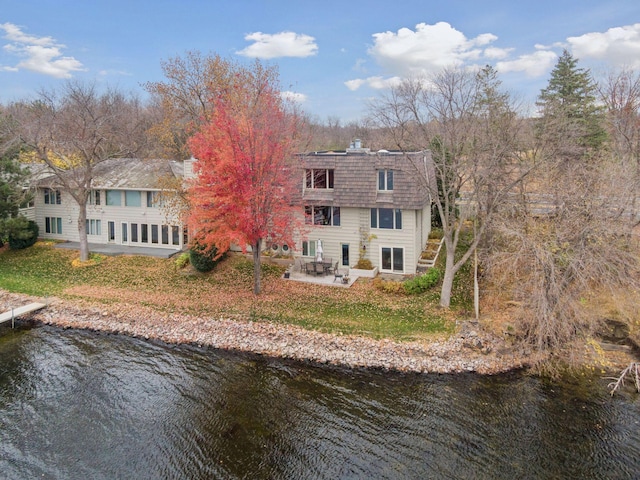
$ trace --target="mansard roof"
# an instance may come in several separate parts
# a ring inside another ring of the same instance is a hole
[[[303,199],[306,204],[315,204],[334,205],[343,207],[421,209],[431,201],[428,189],[424,182],[425,171],[429,171],[432,179],[433,165],[430,151],[404,152],[383,150],[372,152],[365,148],[351,149],[344,151],[333,151],[313,152],[301,155],[305,169],[334,169],[334,190],[316,189],[303,189]],[[393,191],[383,192],[377,190],[377,171],[381,169],[390,169],[394,171],[394,182]]]

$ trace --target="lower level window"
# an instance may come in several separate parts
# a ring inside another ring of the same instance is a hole
[[[305,256],[315,257],[316,253],[316,241],[303,241],[302,248],[302,255]]]
[[[169,244],[169,228],[167,225],[163,225],[161,226],[162,240],[162,244],[166,244],[165,245]]]
[[[404,249],[400,247],[382,247],[381,252],[381,271],[389,271],[397,273],[401,273],[404,272],[404,261],[403,257]]]
[[[52,234],[62,234],[62,218],[58,217],[45,217],[45,232]]]
[[[172,244],[175,245],[179,245],[180,241],[179,228],[178,226],[172,226]]]
[[[99,219],[86,219],[86,231],[87,235],[101,235],[101,220]]]

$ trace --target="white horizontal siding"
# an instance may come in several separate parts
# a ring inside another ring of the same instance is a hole
[[[421,252],[424,229],[420,219],[424,220],[424,211],[402,210],[402,224],[403,228],[399,230],[370,228],[370,209],[352,208],[341,207],[341,226],[308,226],[308,231],[304,237],[297,240],[297,248],[295,255],[299,257],[302,253],[302,240],[314,241],[322,240],[324,258],[332,258],[333,262],[341,260],[341,244],[349,244],[349,254],[350,266],[354,266],[359,259],[362,234],[367,238],[371,233],[377,238],[371,238],[367,243],[366,257],[376,266],[380,269],[381,257],[381,247],[400,247],[404,249],[404,274],[415,274],[418,258]],[[429,217],[425,221],[430,222]]]
[[[182,228],[179,223],[166,218],[165,214],[160,208],[152,207],[146,207],[146,191],[142,191],[142,207],[115,206],[105,205],[105,193],[101,191],[101,205],[87,205],[87,219],[101,220],[101,235],[87,235],[89,243],[108,244],[108,222],[115,221],[116,233],[115,244],[122,244],[122,223],[137,224],[139,229],[141,224],[154,225],[180,225],[179,245],[172,244],[171,231],[169,235],[169,244],[152,244],[150,240],[146,243],[139,242],[142,235],[138,234],[138,242],[132,242],[129,233],[127,245],[160,248],[183,248]],[[40,237],[45,238],[69,241],[79,241],[78,221],[79,207],[68,193],[62,192],[62,200],[60,205],[44,204],[44,192],[39,189],[35,201],[36,221],[39,227]],[[62,234],[48,234],[45,230],[45,217],[62,217]]]
[[[26,208],[22,208],[19,210],[19,214],[25,217],[27,220],[36,221],[36,216],[35,207],[28,207]]]
[[[417,260],[419,253],[416,253],[416,237],[420,237],[420,233],[417,229],[416,221],[417,217],[414,210],[402,210],[402,229],[398,230],[392,229],[370,229],[370,233],[377,236],[370,241],[370,248],[371,252],[368,257],[372,262],[376,266],[381,270],[381,263],[382,247],[399,248],[404,248],[404,274],[413,274],[416,272]]]
[[[360,239],[359,230],[359,209],[342,207],[340,211],[341,226],[312,226],[308,225],[309,230],[306,239],[313,241],[322,240],[323,252],[323,258],[331,258],[334,263],[341,260],[341,248],[342,244],[349,244],[349,260],[351,265],[355,264],[358,259],[358,248]],[[298,255],[302,253],[301,241],[298,246],[299,250]]]

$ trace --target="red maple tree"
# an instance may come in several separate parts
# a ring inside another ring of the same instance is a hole
[[[197,176],[188,190],[190,206],[188,217],[190,229],[194,234],[193,241],[206,248],[216,247],[218,257],[227,251],[233,245],[238,245],[245,253],[251,246],[254,262],[254,294],[260,294],[260,251],[264,240],[279,244],[294,245],[293,237],[302,226],[298,208],[293,201],[296,190],[296,180],[300,178],[294,163],[295,144],[300,130],[300,117],[287,109],[277,90],[268,79],[260,85],[237,87],[239,91],[215,99],[213,118],[190,141],[191,151],[198,160],[194,167]]]

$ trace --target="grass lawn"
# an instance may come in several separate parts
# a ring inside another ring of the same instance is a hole
[[[415,296],[385,293],[374,288],[370,279],[360,279],[350,288],[335,288],[281,279],[283,268],[269,264],[262,267],[262,295],[252,295],[253,264],[240,255],[227,257],[209,274],[194,274],[191,269],[177,269],[175,260],[136,256],[104,257],[95,265],[75,267],[71,263],[79,256],[77,252],[53,248],[50,243],[39,242],[32,247],[20,251],[0,250],[0,288],[8,291],[44,297],[49,296],[112,304],[124,303],[147,306],[165,312],[181,312],[201,316],[239,319],[297,325],[309,329],[341,334],[354,334],[399,340],[417,340],[451,333],[454,328],[454,313],[438,308],[438,289]]]

